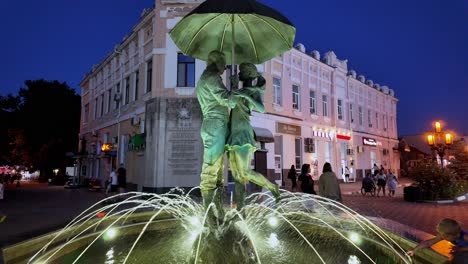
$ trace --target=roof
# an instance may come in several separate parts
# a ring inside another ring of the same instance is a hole
[[[401,139],[402,140],[411,147],[415,148],[421,152],[430,155],[432,154],[432,151],[429,145],[427,144],[426,139],[424,134],[420,134],[418,135],[414,135],[402,136]]]

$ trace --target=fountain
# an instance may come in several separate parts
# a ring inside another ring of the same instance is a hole
[[[61,230],[40,249],[27,263],[278,263],[411,263],[411,260],[391,235],[351,209],[337,202],[319,196],[282,191],[279,204],[269,193],[256,193],[246,197],[247,205],[239,211],[234,208],[227,208],[223,218],[213,223],[207,221],[210,210],[215,209],[212,203],[207,212],[196,199],[192,199],[191,191],[185,194],[179,190],[175,189],[168,193],[160,195],[136,192],[110,197],[90,207]],[[111,204],[106,204],[111,200],[120,200]]]

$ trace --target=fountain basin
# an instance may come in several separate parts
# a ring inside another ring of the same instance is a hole
[[[127,263],[181,263],[193,261],[193,256],[198,239],[198,235],[194,235],[184,228],[180,219],[174,218],[169,212],[160,212],[148,225],[148,221],[154,216],[154,212],[139,212],[131,215],[113,224],[116,235],[112,238],[105,238],[103,231],[119,217],[113,216],[102,221],[98,228],[82,234],[64,247],[63,246],[71,236],[84,230],[102,219],[92,219],[83,225],[45,235],[4,249],[5,263],[26,263],[29,258],[54,237],[56,241],[31,263],[43,263],[47,259],[47,263],[72,263],[94,239],[98,238],[94,244],[84,253],[76,263],[122,263],[126,256],[129,249],[135,241],[143,227],[148,227],[127,260]],[[293,228],[279,229],[266,224],[255,232],[251,242],[257,245],[259,258],[261,263],[283,263],[287,260],[299,263],[319,263],[321,262],[303,240],[299,239],[298,234]],[[341,237],[322,225],[310,224],[303,216],[291,219],[297,228],[316,248],[326,263],[373,263]],[[209,236],[201,237],[202,248],[209,249],[211,253],[202,250],[198,259],[206,263],[215,258],[217,263],[239,263],[239,253],[236,247],[237,233],[227,232],[221,240]],[[371,257],[376,263],[401,263],[386,246],[372,238],[358,235],[353,239],[360,239],[359,247]],[[414,263],[432,263],[446,260],[439,255],[426,251],[417,258]],[[387,232],[393,238],[404,248],[413,247],[414,243]],[[353,232],[342,230],[349,238],[353,238]],[[259,263],[255,258],[250,258],[251,263]]]

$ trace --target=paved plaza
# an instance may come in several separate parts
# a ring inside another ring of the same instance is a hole
[[[65,189],[60,186],[50,186],[42,184],[23,185],[18,188],[14,186],[7,189],[5,193],[5,200],[0,201],[0,212],[8,216],[0,226],[0,247],[4,247],[54,230],[65,225],[82,211],[106,196],[102,193],[92,192],[85,188],[79,189]],[[362,183],[342,183],[341,187],[343,194],[343,203],[363,215],[368,216],[379,224],[379,219],[384,218],[402,226],[408,230],[417,229],[423,231],[413,236],[415,240],[424,239],[435,233],[435,226],[443,218],[452,218],[460,222],[464,228],[468,227],[468,202],[453,204],[410,203],[403,200],[403,187],[411,183],[407,180],[400,180],[401,185],[397,191],[396,197],[380,197],[362,196],[359,192]],[[389,225],[390,230],[396,225]],[[402,232],[400,227],[398,232]]]

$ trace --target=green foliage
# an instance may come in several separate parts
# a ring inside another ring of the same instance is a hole
[[[408,176],[418,183],[421,190],[422,195],[421,199],[425,200],[429,200],[452,199],[459,195],[464,193],[467,191],[468,181],[459,177],[451,170],[446,168],[442,168],[436,163],[431,161],[421,160],[416,166],[409,171]]]
[[[10,95],[0,98],[0,117],[3,122],[0,125],[0,163],[8,163],[12,165],[18,165],[33,166],[46,173],[56,168],[64,168],[69,161],[64,153],[76,151],[78,144],[78,138],[81,108],[81,97],[64,82],[41,80],[25,80],[25,87],[20,89],[17,96]]]
[[[451,164],[447,167],[460,179],[466,181],[468,181],[468,144],[461,140],[455,142],[454,143],[451,149],[450,154],[451,158],[450,161]]]

